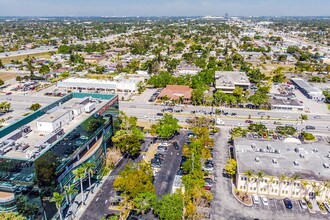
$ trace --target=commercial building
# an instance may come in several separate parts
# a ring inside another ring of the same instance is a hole
[[[158,101],[164,101],[164,99],[166,99],[170,101],[176,101],[181,103],[182,104],[189,104],[191,103],[192,91],[193,91],[189,86],[173,85],[167,85],[161,92],[157,97]]]
[[[138,89],[138,81],[132,80],[113,81],[105,80],[90,79],[82,78],[68,78],[58,83],[58,87],[61,88],[65,88],[69,90],[89,92],[103,91],[107,92],[111,92],[115,93],[120,92],[129,92],[133,93],[137,91]]]
[[[200,72],[202,71],[202,69],[193,64],[190,64],[186,62],[183,62],[179,64],[174,74],[177,75],[195,75]]]
[[[312,86],[309,84],[304,80],[300,78],[292,78],[291,80],[294,85],[308,98],[313,100],[320,101],[324,100],[325,97],[324,96],[321,90]]]
[[[269,197],[300,199],[304,197],[308,199],[315,199],[322,202],[326,200],[330,195],[330,191],[322,183],[330,179],[330,144],[318,142],[316,143],[300,143],[299,139],[290,138],[280,141],[259,140],[238,138],[234,140],[234,157],[237,163],[236,185],[237,189],[250,194],[257,194]],[[258,177],[257,173],[261,171],[262,175]],[[247,174],[252,171],[253,175]]]
[[[111,147],[111,138],[113,134],[113,124],[118,114],[118,97],[115,95],[87,93],[70,93],[70,94],[51,104],[0,130],[0,210],[5,211],[17,211],[24,214],[28,213],[38,219],[50,219],[57,213],[49,199],[54,190],[66,195],[63,187],[73,184],[79,191],[80,183],[72,172],[87,162],[95,163],[93,179],[99,179],[104,168],[107,147]],[[69,203],[67,196],[60,209],[65,209]]]
[[[226,71],[216,71],[215,74],[215,79],[216,83],[215,88],[219,90],[221,90],[226,93],[232,93],[236,86],[246,90],[250,88],[250,82],[247,76],[244,72]]]
[[[283,110],[300,111],[304,111],[304,107],[298,100],[294,99],[285,99],[271,98],[273,99],[269,99],[269,104],[271,108],[271,109],[276,110]]]

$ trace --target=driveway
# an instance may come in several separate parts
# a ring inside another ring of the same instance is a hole
[[[215,141],[214,156],[213,160],[215,177],[215,185],[212,190],[214,195],[214,199],[211,205],[212,207],[211,219],[218,220],[232,220],[252,219],[271,220],[269,219],[278,220],[290,220],[295,219],[304,220],[329,219],[328,215],[324,216],[321,213],[311,214],[300,209],[297,202],[294,202],[294,210],[287,210],[281,200],[270,200],[270,207],[264,207],[260,205],[251,207],[246,207],[237,201],[232,195],[231,180],[222,177],[222,171],[228,158],[228,146],[227,141],[229,133],[229,128],[221,128],[220,132],[214,136]]]

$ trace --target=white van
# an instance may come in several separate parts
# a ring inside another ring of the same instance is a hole
[[[219,118],[216,119],[216,124],[219,125],[225,125],[225,122],[223,121]]]

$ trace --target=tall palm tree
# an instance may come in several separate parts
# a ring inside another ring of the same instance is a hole
[[[279,184],[280,184],[279,188],[279,192],[278,196],[282,195],[281,194],[281,191],[283,186],[283,182],[288,178],[283,174],[281,174],[279,180]]]
[[[96,163],[94,162],[87,162],[87,164],[86,162],[84,166],[83,166],[88,174],[89,182],[89,188],[91,185],[91,175],[94,174],[96,166]]]
[[[270,193],[270,189],[273,188],[273,185],[275,181],[274,178],[274,176],[270,176],[267,182],[268,184],[268,196]]]
[[[247,178],[247,182],[246,180],[247,187],[247,191],[246,191],[248,194],[249,187],[249,183],[251,179],[254,175],[254,172],[251,170],[247,170],[243,173]]]
[[[305,180],[301,180],[300,183],[301,187],[302,188],[300,189],[305,191],[305,194],[308,192],[307,187],[309,185],[309,181]],[[301,192],[301,200],[302,198],[303,192],[302,194]]]
[[[295,181],[296,181],[301,178],[301,175],[299,173],[295,173],[288,179],[290,179],[291,187],[291,198],[293,195],[294,185]]]
[[[263,170],[259,171],[256,175],[257,179],[257,194],[259,194],[260,181],[263,181],[265,176],[265,174]]]
[[[74,184],[69,184],[71,185],[64,186],[65,191],[69,198],[69,203],[71,206],[72,200],[72,195],[78,192],[78,190],[74,188]]]
[[[83,179],[84,179],[86,175],[86,171],[84,167],[79,167],[79,168],[73,171],[73,173],[76,177],[75,178],[80,180],[81,196],[82,200],[82,204],[84,204],[84,200],[83,185]]]
[[[50,200],[51,202],[55,202],[56,207],[60,218],[62,220],[61,209],[61,205],[64,198],[64,195],[57,192],[55,192],[54,191],[53,196]]]
[[[324,189],[325,193],[325,197],[327,200],[328,196],[328,195],[330,187],[330,181],[327,180],[322,182],[322,186]]]

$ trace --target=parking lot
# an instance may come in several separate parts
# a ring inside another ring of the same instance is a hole
[[[174,180],[174,178],[179,168],[182,154],[182,148],[185,143],[186,137],[186,131],[181,130],[179,135],[174,136],[170,141],[159,141],[160,143],[163,142],[169,143],[167,150],[159,152],[160,153],[164,155],[163,161],[161,167],[159,168],[154,168],[154,170],[158,170],[158,172],[156,172],[155,177],[154,183],[156,190],[156,195],[161,196],[168,193],[171,193],[172,189],[172,185]],[[179,145],[179,149],[177,151],[174,147],[172,143],[175,141],[177,141]]]
[[[306,209],[302,209],[302,208],[299,203],[299,201],[292,201],[293,207],[292,209],[287,209],[284,204],[283,200],[272,199],[268,199],[268,206],[263,205],[262,203],[258,204],[254,204],[250,209],[255,210],[256,214],[257,212],[264,213],[269,213],[271,217],[272,216],[275,216],[271,219],[281,219],[279,218],[275,218],[277,214],[287,216],[289,217],[286,219],[294,219],[293,216],[296,216],[296,219],[328,219],[330,218],[330,214],[329,213],[325,215],[318,211],[315,213],[311,213]]]

